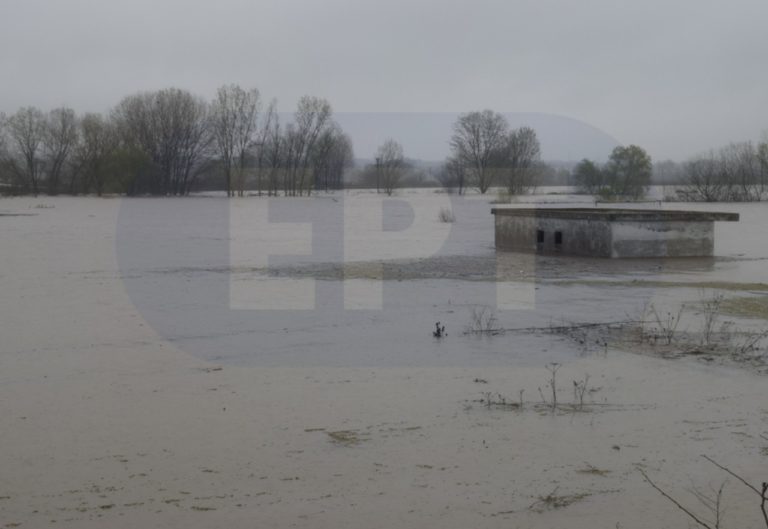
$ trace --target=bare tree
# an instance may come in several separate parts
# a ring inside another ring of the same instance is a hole
[[[310,193],[312,182],[308,175],[317,141],[323,130],[331,124],[332,109],[330,103],[325,99],[309,96],[303,96],[299,101],[293,122],[286,127],[285,146],[285,194],[292,196],[299,196]]]
[[[0,195],[13,192],[14,188],[11,182],[10,157],[7,149],[6,126],[6,117],[4,113],[0,112],[0,187]]]
[[[377,149],[377,169],[383,190],[390,196],[399,185],[401,179],[406,169],[402,146],[393,139],[388,139]]]
[[[254,141],[254,135],[257,130],[257,121],[261,103],[259,91],[255,88],[247,91],[236,85],[220,86],[211,107],[212,129],[216,150],[221,160],[225,175],[227,192],[228,196],[234,196],[235,192],[233,188],[233,174],[238,196],[243,196],[244,192],[245,167],[247,154]]]
[[[35,196],[39,193],[39,184],[43,170],[42,151],[46,128],[44,114],[38,109],[34,107],[25,107],[20,109],[6,120],[6,124],[10,140],[12,151],[8,159],[9,167],[23,186],[29,188]]]
[[[686,162],[683,168],[684,180],[689,186],[687,197],[697,201],[714,202],[725,199],[727,189],[723,178],[719,171],[718,162],[713,152],[706,157],[700,157]]]
[[[87,192],[92,188],[100,197],[103,193],[108,175],[106,165],[109,158],[118,147],[119,141],[115,127],[101,115],[88,113],[82,118],[79,125],[80,132],[79,141],[75,148],[73,157],[77,173],[81,176],[83,190]],[[70,182],[70,193],[75,194],[74,176]]]
[[[313,172],[315,189],[323,189],[327,192],[331,189],[341,189],[343,185],[343,177],[345,170],[353,164],[353,151],[351,139],[341,129],[338,125],[334,123],[321,133],[318,139],[313,158],[314,164]]]
[[[258,196],[262,196],[264,174],[269,159],[270,149],[270,139],[273,129],[277,124],[278,117],[277,112],[277,102],[274,98],[268,106],[261,125],[258,129],[253,146],[256,174]],[[268,188],[268,194],[271,194],[271,188]]]
[[[354,167],[354,150],[352,140],[348,134],[342,132],[336,135],[332,150],[329,155],[328,165],[328,178],[326,181],[326,189],[329,185],[331,189],[343,189],[345,174]]]
[[[324,130],[319,136],[312,154],[312,170],[314,190],[323,189],[328,192],[329,186],[329,167],[328,162],[336,140],[336,134],[341,130],[334,124]]]
[[[730,195],[730,200],[751,201],[759,201],[761,197],[759,185],[759,163],[756,150],[751,142],[744,142],[740,143],[732,143],[720,150],[722,176],[728,184]]]
[[[505,180],[507,191],[511,196],[521,194],[535,187],[539,168],[540,156],[540,146],[535,130],[529,127],[522,127],[510,132],[508,138],[508,144],[507,159],[502,161],[505,168],[506,176]]]
[[[768,171],[768,144],[759,144],[756,148],[750,141],[741,143],[733,143],[715,152],[711,151],[708,155],[698,157],[688,161],[683,168],[684,181],[688,186],[687,192],[682,195],[686,199],[697,201],[759,201],[765,196]]]
[[[301,160],[304,149],[300,133],[297,131],[294,123],[289,123],[286,127],[284,135],[281,141],[281,148],[283,167],[282,173],[283,185],[283,192],[285,196],[298,196],[297,188],[298,174],[301,169]]]
[[[53,196],[58,194],[62,175],[77,142],[77,120],[73,109],[61,107],[53,110],[49,113],[45,124],[44,147],[47,173],[48,193]]]
[[[493,184],[495,173],[494,169],[502,159],[508,146],[508,121],[500,114],[487,109],[461,115],[453,125],[453,134],[450,144],[454,158],[461,163],[469,173],[474,185],[484,194]]]
[[[463,194],[466,186],[466,168],[461,160],[455,156],[450,156],[438,170],[437,178],[440,183],[451,193],[455,188],[459,195]]]
[[[140,149],[152,163],[155,170],[144,175],[131,188],[133,193],[147,192],[162,195],[184,195],[189,193],[210,142],[208,108],[204,101],[183,90],[172,88],[156,92],[144,93],[124,98],[112,113],[126,147]]]
[[[168,176],[164,177],[167,194],[178,195],[185,195],[189,193],[211,142],[208,107],[203,100],[185,91],[173,89],[159,91],[158,96],[159,107],[166,125],[171,125],[170,133],[165,137],[168,145],[172,145],[174,149],[169,159],[170,164]]]
[[[277,196],[279,191],[280,184],[283,179],[285,152],[285,138],[282,133],[278,114],[275,113],[269,125],[266,129],[264,143],[261,147],[264,153],[264,160],[265,170],[267,174],[267,192],[268,196]]]
[[[768,188],[768,137],[766,140],[758,144],[757,150],[757,154],[760,171],[760,192],[761,194],[765,193]]]

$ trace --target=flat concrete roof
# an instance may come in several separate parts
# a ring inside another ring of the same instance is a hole
[[[505,216],[574,219],[585,220],[662,222],[673,221],[705,222],[710,221],[739,221],[739,213],[698,211],[660,210],[638,209],[584,208],[491,208],[491,214]]]

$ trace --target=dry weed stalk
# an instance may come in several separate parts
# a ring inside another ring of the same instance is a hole
[[[575,380],[573,381],[574,401],[574,408],[582,411],[584,404],[584,397],[586,392],[587,392],[590,375],[586,374],[584,379],[579,381]]]
[[[678,327],[682,314],[685,309],[685,305],[683,303],[680,307],[676,315],[671,312],[666,312],[663,316],[659,314],[654,305],[650,305],[651,312],[656,322],[658,332],[664,339],[667,345],[671,345]]]
[[[702,345],[710,345],[713,336],[716,323],[720,315],[721,307],[724,297],[722,294],[715,294],[710,297],[705,298],[702,302],[704,318],[702,333]]]
[[[545,367],[550,373],[550,378],[549,383],[552,393],[552,399],[551,406],[553,412],[557,409],[557,398],[556,375],[557,371],[558,371],[562,365],[556,362],[552,362]]]
[[[473,307],[470,316],[470,322],[467,328],[467,333],[488,333],[497,332],[501,330],[496,327],[497,319],[495,311],[490,307],[486,305]]]
[[[443,223],[454,223],[456,220],[455,216],[451,208],[444,207],[439,210],[438,216],[438,220]]]

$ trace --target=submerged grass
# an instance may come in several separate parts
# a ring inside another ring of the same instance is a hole
[[[585,492],[571,494],[557,495],[558,490],[557,486],[554,490],[545,496],[539,496],[536,502],[530,505],[529,509],[536,512],[541,513],[547,510],[560,509],[582,500],[592,495],[591,493]]]
[[[585,468],[579,469],[576,472],[580,474],[595,475],[603,477],[611,473],[610,470],[601,469],[587,463]]]
[[[623,281],[601,280],[564,280],[552,282],[555,286],[601,286],[655,288],[688,288],[739,291],[747,291],[768,292],[768,284],[764,283],[747,283],[712,281],[689,282],[646,280],[627,280]]]
[[[721,310],[725,313],[735,316],[754,318],[759,318],[768,320],[768,297],[738,297],[723,300]]]
[[[357,431],[353,430],[343,430],[339,431],[325,432],[334,443],[344,446],[355,446],[366,440],[365,438],[361,437]]]

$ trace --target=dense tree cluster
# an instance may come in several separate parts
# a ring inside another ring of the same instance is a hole
[[[70,108],[58,108],[46,113],[34,107],[26,107],[9,116],[0,116],[0,191],[37,194],[124,193],[130,195],[186,195],[203,182],[214,188],[224,188],[230,196],[243,195],[248,188],[262,194],[300,196],[318,189],[337,189],[343,186],[343,174],[353,163],[352,141],[333,120],[331,105],[324,99],[306,96],[301,99],[291,121],[282,128],[274,100],[264,110],[259,90],[230,85],[220,88],[211,103],[184,90],[173,88],[127,96],[107,115],[89,114],[78,116]]]
[[[574,168],[573,179],[579,191],[585,193],[612,199],[622,198],[637,199],[643,197],[651,183],[652,167],[651,159],[644,149],[635,145],[618,146],[613,150],[607,163],[601,166],[590,160],[584,159]]]

